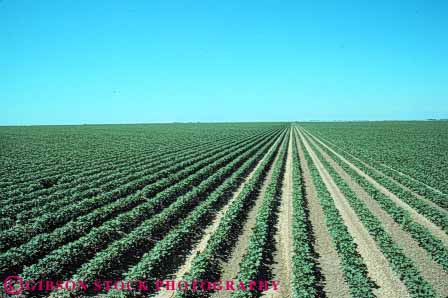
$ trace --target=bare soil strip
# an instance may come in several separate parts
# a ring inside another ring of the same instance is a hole
[[[282,195],[279,210],[276,234],[274,235],[275,245],[274,264],[272,267],[273,279],[280,281],[280,291],[273,291],[272,289],[263,293],[262,297],[277,298],[287,298],[291,297],[292,281],[292,270],[291,266],[292,262],[292,253],[293,249],[292,238],[293,237],[292,230],[292,164],[292,129],[291,129],[288,147],[286,165],[282,189]]]
[[[366,193],[363,188],[346,173],[329,155],[316,144],[317,143],[310,139],[309,140],[318,147],[323,156],[356,194],[358,198],[362,200],[368,207],[371,212],[381,221],[384,227],[391,236],[395,243],[401,247],[406,255],[414,262],[421,273],[423,278],[428,281],[439,294],[442,297],[448,297],[448,287],[446,284],[446,280],[448,280],[448,273],[444,271],[440,265],[433,261],[427,252],[419,246],[417,242],[406,232],[381,208],[379,204]]]
[[[394,168],[386,164],[382,163],[381,164],[381,165],[388,168],[393,171],[397,172],[398,175],[404,176],[416,182],[426,186],[428,188],[443,195],[448,195],[440,190],[431,186],[431,185],[424,183],[424,182],[414,178],[413,177]],[[365,165],[372,169],[377,171],[386,176],[386,175],[382,173],[358,157],[345,150],[331,141],[319,135],[319,138],[324,140],[328,143],[329,143],[335,147],[338,148]],[[316,139],[317,137],[309,132],[309,131],[301,127],[301,129]],[[388,176],[386,177],[393,178],[389,176]],[[401,185],[398,181],[397,183]]]
[[[307,139],[303,135],[299,130],[299,134],[303,141],[305,146],[317,168],[327,188],[334,200],[335,205],[342,217],[349,231],[358,247],[359,252],[367,266],[369,275],[379,287],[375,292],[379,297],[392,297],[410,297],[404,285],[394,273],[391,269],[387,260],[381,252],[374,241],[370,236],[368,232],[350,206],[346,199],[320,161],[308,143]]]
[[[448,210],[447,210],[443,208],[419,194],[414,191],[406,186],[400,183],[396,180],[394,178],[390,177],[383,173],[375,169],[373,169],[381,175],[390,179],[391,180],[400,187],[405,190],[411,193],[417,198],[427,204],[443,213],[448,214]]]
[[[361,159],[347,151],[336,145],[333,146],[337,148],[346,153],[376,173],[391,180],[393,183],[405,190],[411,193],[416,197],[421,200],[425,203],[435,208],[444,213],[448,213],[448,211],[436,204],[430,200],[419,194],[414,191],[401,183],[392,177],[377,169]],[[311,136],[311,139],[316,140],[318,139],[307,131],[308,130],[303,129],[307,134]],[[388,167],[388,168],[393,170],[399,174],[404,175],[406,175],[386,165],[382,164],[384,166]],[[335,144],[331,142],[325,139],[328,143]],[[416,181],[418,181],[409,176],[406,176]],[[441,193],[440,191],[436,190],[437,191]]]
[[[396,169],[395,169],[388,165],[383,163],[380,165],[382,165],[392,170],[393,171],[397,172],[398,175],[404,176],[416,182],[426,186],[428,188],[434,191],[443,195],[448,195],[447,193],[445,193],[438,189],[433,187],[432,186],[414,178],[413,177],[406,174]]]
[[[272,165],[267,174],[254,205],[253,206],[248,213],[247,219],[235,245],[233,249],[227,262],[222,262],[221,268],[221,280],[230,280],[236,278],[240,268],[240,264],[246,252],[252,230],[255,225],[256,221],[256,216],[257,212],[261,205],[268,185],[272,178],[273,166],[276,162],[278,160],[280,151],[279,151],[276,156]],[[215,293],[212,297],[229,297],[230,294],[225,291]]]
[[[201,253],[206,247],[209,240],[212,235],[217,229],[222,218],[233,202],[238,196],[241,192],[244,187],[253,176],[257,169],[263,161],[268,155],[268,153],[272,151],[280,140],[280,136],[269,149],[263,158],[258,162],[256,166],[251,172],[244,180],[245,180],[238,188],[233,195],[231,199],[216,215],[214,219],[208,227],[204,230],[204,235],[201,239],[195,246],[191,253],[189,254],[184,263],[179,269],[173,276],[173,279],[178,280],[182,280],[184,274],[186,274],[191,268],[192,262],[197,254]],[[154,297],[161,298],[169,298],[174,297],[175,293],[174,291],[166,291],[163,289]]]
[[[439,210],[440,212],[448,214],[448,210],[447,210],[440,206],[423,196],[419,194],[413,190],[397,181],[392,177],[389,176],[378,170],[371,167],[374,170],[378,173],[385,177],[389,178],[391,180],[396,184],[405,190],[411,193],[420,200],[421,200],[427,204]],[[383,166],[385,166],[395,171],[399,175],[405,175],[400,172],[391,168],[390,167],[383,164]],[[434,189],[434,191],[436,191],[440,193],[440,191]],[[415,181],[415,179],[413,179],[409,176],[406,177],[408,177]],[[364,164],[368,166],[367,164],[363,162]]]
[[[441,229],[430,221],[424,216],[418,212],[410,206],[404,202],[398,197],[380,184],[370,176],[368,175],[356,166],[347,160],[342,156],[317,138],[313,138],[322,146],[327,148],[344,162],[348,165],[360,175],[367,179],[372,185],[392,200],[399,206],[409,212],[413,220],[430,230],[433,235],[441,240],[445,246],[448,246],[448,235]],[[308,132],[307,132],[307,135],[314,136]]]
[[[349,297],[349,288],[344,278],[340,263],[340,259],[333,245],[332,240],[326,225],[323,210],[318,201],[315,187],[300,143],[297,140],[297,144],[304,182],[305,187],[306,199],[308,202],[310,220],[314,231],[315,240],[314,247],[318,257],[318,261],[324,281],[323,288],[326,296],[336,298]]]

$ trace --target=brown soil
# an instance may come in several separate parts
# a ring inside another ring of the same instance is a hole
[[[378,203],[367,194],[361,186],[357,183],[327,154],[321,148],[317,149],[322,153],[324,157],[332,166],[336,171],[356,194],[358,198],[362,200],[368,207],[371,212],[381,221],[385,229],[391,236],[395,243],[399,245],[407,256],[415,263],[423,278],[431,284],[435,290],[439,293],[441,297],[448,297],[448,288],[445,281],[448,280],[448,273],[444,271],[442,267],[431,259],[425,250],[418,245],[407,232],[403,231],[399,225],[383,210],[381,208]],[[317,145],[315,142],[310,139],[313,144]]]
[[[278,215],[277,230],[274,237],[275,241],[275,246],[274,263],[272,267],[273,279],[280,281],[280,291],[269,290],[263,293],[262,297],[271,298],[288,298],[292,296],[291,292],[292,286],[291,282],[292,278],[292,270],[291,266],[292,262],[292,236],[293,238],[292,229],[292,130],[290,130],[290,138],[288,146],[288,150],[282,190],[282,196]]]
[[[206,247],[209,240],[218,227],[220,222],[222,218],[226,212],[230,207],[232,203],[238,196],[241,192],[244,187],[253,176],[256,170],[265,159],[267,155],[267,153],[258,163],[248,176],[244,180],[244,181],[238,188],[233,195],[231,199],[217,214],[214,219],[208,227],[204,230],[204,235],[191,252],[187,257],[183,265],[179,269],[173,276],[173,279],[182,280],[184,274],[186,274],[191,268],[192,262],[196,255],[202,252]],[[163,290],[154,297],[161,298],[169,298],[174,297],[175,293],[172,291],[163,291]],[[268,153],[272,151],[276,144],[279,142],[280,138],[279,137],[269,149]]]
[[[230,207],[233,202],[240,194],[244,187],[253,176],[257,169],[260,165],[266,158],[267,154],[266,154],[252,171],[245,179],[245,181],[241,184],[237,190],[233,195],[232,199],[224,206],[224,208],[219,211],[211,225],[209,225],[205,231],[204,236],[187,259],[185,263],[179,270],[176,274],[176,278],[180,279],[184,274],[188,272],[191,266],[191,263],[196,255],[204,250],[206,246],[208,241],[212,235],[217,229],[222,218]],[[276,140],[276,141],[271,147],[268,152],[268,153],[272,151],[275,145],[280,140]]]
[[[322,208],[319,203],[315,187],[303,152],[300,144],[298,141],[297,143],[305,188],[306,196],[308,203],[310,220],[314,231],[315,240],[315,244],[314,248],[318,257],[319,268],[324,280],[322,285],[326,296],[336,298],[345,297],[349,297],[349,289],[340,266],[340,259],[334,247],[325,222],[325,217]]]
[[[331,142],[327,140],[325,140],[329,143],[335,145],[333,146],[344,152],[364,165],[376,173],[391,180],[398,186],[407,191],[411,193],[416,197],[432,207],[435,208],[444,213],[448,213],[448,211],[421,195],[404,185],[392,177],[377,169],[358,157],[345,150]],[[389,166],[382,164],[384,166],[394,171],[399,175],[406,176],[411,179],[417,181],[408,175],[404,174],[399,171],[394,169]],[[306,132],[312,139],[316,140],[317,138],[316,136],[312,135],[307,131]],[[441,192],[423,183],[425,185],[435,191],[441,193]]]
[[[227,262],[222,262],[221,273],[221,280],[230,280],[236,278],[240,268],[240,264],[245,254],[253,228],[256,222],[256,214],[262,203],[268,184],[271,180],[273,170],[273,166],[268,172],[254,205],[248,213],[247,219],[235,245],[233,249]],[[220,297],[218,298],[230,297],[230,294],[223,291],[212,295],[212,297]],[[278,160],[280,154],[277,154],[273,164]]]
[[[441,240],[445,246],[448,246],[448,235],[441,229],[425,217],[403,201],[397,197],[397,196],[381,185],[371,177],[364,172],[335,151],[333,149],[322,142],[317,138],[314,139],[322,146],[327,148],[353,169],[360,175],[367,179],[372,185],[392,200],[399,206],[409,212],[413,220],[430,230],[433,235]],[[313,135],[306,131],[307,135],[313,136]]]
[[[385,164],[381,164],[384,166],[394,171],[398,174],[402,176],[404,176],[420,184],[426,185],[425,186],[433,191],[434,191],[443,195],[447,196],[448,194],[445,193],[425,183],[410,176]]]
[[[396,184],[396,185],[409,192],[417,198],[422,201],[426,204],[429,205],[434,208],[443,213],[448,214],[448,210],[446,210],[440,206],[428,199],[414,191],[408,187],[402,184],[392,177],[389,176],[380,171],[375,169],[371,167],[372,169],[381,175],[388,178]]]
[[[362,257],[368,269],[368,273],[374,282],[380,287],[374,291],[380,297],[409,297],[406,288],[394,273],[392,272],[388,262],[377,246],[375,242],[370,236],[368,232],[362,224],[356,214],[351,208],[345,197],[339,189],[314,152],[309,145],[307,140],[299,130],[299,134],[303,141],[305,146],[318,170],[323,181],[334,200],[335,205],[344,221],[349,231],[358,247],[358,251]]]

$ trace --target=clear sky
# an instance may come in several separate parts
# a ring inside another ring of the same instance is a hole
[[[407,119],[448,118],[448,0],[304,1],[245,1],[237,0],[215,1],[44,1],[0,0],[0,125],[25,124],[126,123],[185,121],[251,121],[359,119]]]

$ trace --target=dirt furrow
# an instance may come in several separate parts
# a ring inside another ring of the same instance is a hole
[[[448,210],[447,210],[440,206],[423,196],[419,194],[413,190],[394,179],[394,178],[387,175],[380,171],[373,168],[375,171],[381,175],[386,177],[393,181],[395,184],[407,191],[411,193],[420,200],[422,201],[443,213],[448,214]],[[397,172],[399,176],[403,174],[387,166],[385,167],[387,167]],[[408,177],[412,179],[409,175]],[[367,165],[367,164],[363,162],[363,163]],[[385,166],[384,164],[382,165]]]
[[[314,183],[313,183],[309,168],[300,143],[297,141],[298,152],[302,170],[306,196],[306,200],[308,201],[310,220],[314,233],[315,241],[314,246],[316,253],[318,256],[318,261],[324,284],[322,286],[327,297],[341,298],[342,297],[349,297],[349,289],[342,272],[340,259],[333,245],[332,240],[326,225],[323,210],[319,203]]]
[[[275,246],[274,263],[272,267],[273,279],[280,281],[280,291],[273,291],[272,289],[263,293],[262,297],[271,298],[287,298],[291,297],[291,290],[292,286],[291,282],[292,278],[292,271],[291,267],[292,261],[292,257],[291,259],[293,249],[292,238],[292,188],[292,129],[291,129],[288,147],[286,165],[282,189],[282,195],[279,210],[276,233],[274,237],[275,241]]]
[[[392,200],[399,206],[409,212],[413,220],[430,230],[433,235],[438,238],[442,241],[444,245],[448,246],[448,235],[444,231],[434,224],[424,216],[407,204],[394,194],[380,184],[370,176],[368,175],[352,163],[317,138],[315,139],[318,143],[326,148],[341,159],[344,162],[348,165],[360,175],[367,179],[372,185]],[[308,135],[313,136],[312,134],[306,131]]]
[[[274,149],[276,145],[280,140],[279,137],[270,148],[263,158],[258,162],[256,166],[251,172],[244,180],[244,181],[238,188],[233,195],[231,199],[216,215],[214,219],[208,227],[204,230],[204,235],[201,239],[195,246],[191,253],[189,254],[184,263],[174,275],[173,273],[172,279],[178,280],[182,280],[184,274],[186,274],[191,268],[192,263],[197,254],[201,253],[206,247],[209,240],[212,235],[217,229],[222,218],[233,202],[238,196],[241,192],[244,187],[253,176],[255,172],[260,165],[266,158],[270,152]],[[174,296],[173,291],[167,291],[163,289],[154,297],[159,298],[170,298]]]
[[[194,250],[187,259],[185,263],[179,270],[175,275],[177,279],[182,278],[182,275],[186,273],[190,269],[192,260],[193,260],[196,254],[204,250],[208,241],[213,233],[217,228],[222,218],[233,202],[238,196],[240,194],[244,187],[253,176],[260,164],[265,160],[267,155],[274,149],[276,145],[280,140],[279,138],[271,147],[265,156],[259,161],[257,165],[248,176],[233,195],[232,199],[224,206],[224,208],[219,211],[211,225],[205,230],[204,236],[198,244]]]
[[[269,170],[258,195],[252,208],[248,211],[247,219],[235,245],[233,248],[228,260],[226,262],[222,262],[221,268],[221,280],[230,280],[236,278],[240,268],[239,264],[240,264],[242,260],[247,249],[252,230],[255,225],[257,212],[261,205],[268,185],[271,180],[273,169],[273,165],[278,161],[280,150],[275,157],[273,164]],[[230,295],[224,291],[223,291],[212,295],[212,297],[221,298],[227,297]]]
[[[401,247],[406,255],[414,262],[425,280],[427,280],[440,295],[442,297],[448,297],[448,288],[446,285],[446,280],[448,280],[448,273],[444,271],[442,267],[431,259],[431,258],[424,249],[419,246],[417,242],[394,221],[381,207],[377,202],[366,193],[364,189],[345,172],[329,155],[316,144],[316,142],[310,139],[312,143],[316,145],[324,157],[332,166],[336,171],[356,194],[358,198],[362,200],[368,207],[371,212],[381,221],[385,228],[391,236],[395,243]]]
[[[354,211],[350,206],[346,199],[320,161],[308,143],[307,138],[304,137],[303,133],[299,131],[300,138],[301,137],[305,147],[308,151],[322,178],[324,183],[334,200],[335,205],[342,217],[349,231],[358,247],[359,252],[367,266],[369,275],[379,287],[375,292],[379,297],[408,297],[409,295],[404,285],[391,269],[387,260],[381,252],[359,219]]]
[[[435,188],[428,184],[416,179],[411,176],[396,169],[395,169],[388,165],[383,163],[382,165],[385,167],[389,168],[391,170],[396,172],[400,175],[408,178],[416,182],[425,186],[433,191],[443,195],[448,195],[448,194],[445,193],[436,188]]]
[[[443,213],[448,214],[448,211],[421,195],[417,193],[411,189],[404,185],[400,183],[396,180],[391,177],[388,176],[381,172],[377,171],[377,172],[393,181],[393,182],[406,191],[410,192],[413,195],[420,200]]]
[[[435,208],[444,213],[448,213],[448,211],[444,209],[430,200],[419,194],[408,187],[404,185],[392,177],[377,169],[358,157],[345,150],[339,146],[336,145],[332,142],[321,137],[320,138],[331,144],[335,147],[344,152],[358,161],[376,173],[391,180],[397,185],[407,191],[413,194],[413,195],[427,204]],[[430,188],[434,191],[444,194],[439,190],[432,187],[401,172],[385,164],[380,164],[383,166],[395,171],[398,175],[405,176],[413,180],[423,184]],[[308,131],[302,128],[304,131],[314,139],[320,142],[320,140],[313,135]]]

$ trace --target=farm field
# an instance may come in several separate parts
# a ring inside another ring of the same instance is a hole
[[[230,297],[234,298],[331,297],[448,297],[448,121],[408,122],[339,122],[107,125],[0,127],[0,270],[2,281],[13,275],[24,281],[111,280],[129,281],[146,280],[151,286],[159,280],[206,281],[271,281],[271,287],[265,291],[229,290],[219,289],[207,291],[150,289],[130,291],[116,289],[95,291],[91,289],[22,291],[21,296],[60,297],[80,297],[86,295],[106,297]],[[272,286],[272,281],[279,281],[278,289]]]

